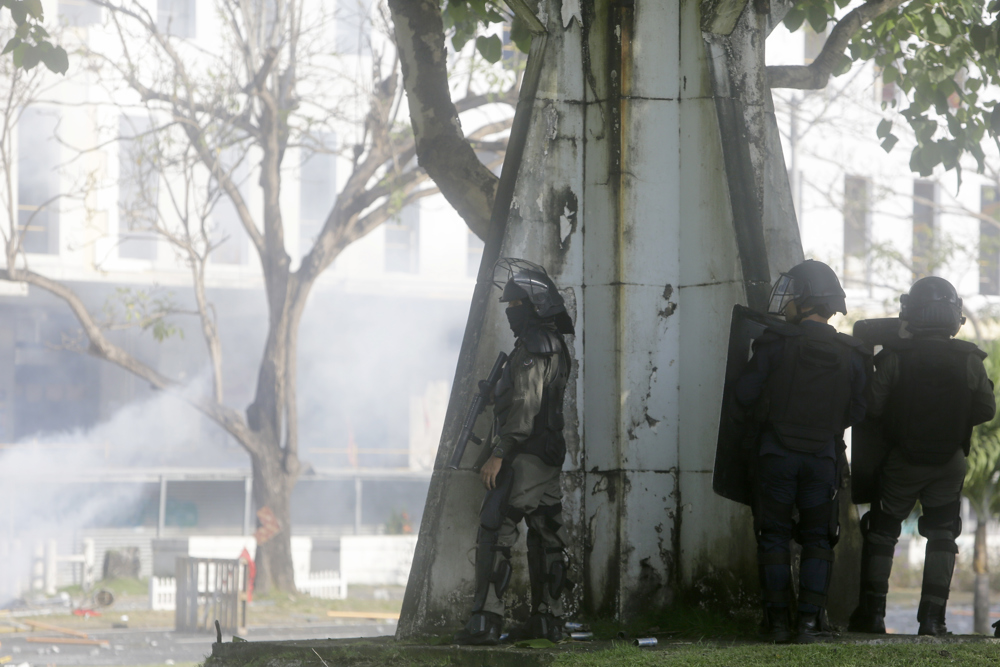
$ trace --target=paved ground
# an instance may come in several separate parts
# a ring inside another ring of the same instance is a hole
[[[919,599],[919,589],[904,589],[897,591],[890,590],[886,613],[886,625],[889,632],[900,634],[916,634],[918,627],[916,616]],[[955,634],[972,634],[973,628],[972,593],[953,591],[950,599],[946,617],[948,629]],[[991,623],[1000,620],[1000,594],[994,593],[991,599]]]
[[[93,639],[108,640],[110,647],[104,648],[47,643],[39,644],[26,642],[27,633],[0,635],[0,659],[5,656],[13,657],[6,667],[17,667],[25,664],[31,667],[52,666],[177,665],[188,663],[201,663],[211,652],[214,635],[193,635],[176,633],[167,628],[159,629],[130,629],[94,631],[89,633]],[[350,624],[260,628],[251,628],[245,636],[252,641],[276,641],[298,639],[318,639],[381,636],[395,634],[395,623],[354,623]],[[223,640],[231,642],[231,636],[225,635]],[[30,633],[34,638],[44,633]]]

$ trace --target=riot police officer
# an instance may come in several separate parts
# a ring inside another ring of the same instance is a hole
[[[735,385],[735,399],[760,424],[758,453],[756,457],[754,517],[764,612],[762,639],[775,642],[812,642],[826,628],[824,611],[834,556],[833,548],[839,535],[838,505],[844,429],[864,418],[865,364],[860,341],[836,331],[827,321],[837,312],[846,313],[845,294],[834,271],[822,262],[808,260],[781,274],[772,291],[768,313],[783,315],[787,324],[768,328],[754,343],[752,360]],[[794,538],[802,545],[796,634],[792,633],[790,604],[792,600],[790,542]]]
[[[993,389],[982,362],[987,355],[971,343],[953,339],[964,321],[961,299],[949,281],[935,276],[919,279],[901,299],[900,317],[908,337],[886,342],[876,358],[869,401],[870,416],[881,417],[882,431],[888,450],[879,475],[879,499],[861,521],[865,539],[862,557],[861,602],[850,618],[850,630],[884,634],[885,604],[895,545],[901,532],[901,525],[920,499],[922,510],[917,531],[927,539],[920,603],[918,609],[919,635],[946,635],[945,612],[961,526],[961,497],[972,426],[990,420],[996,411]]]
[[[511,550],[518,537],[518,526],[523,518],[527,525],[528,570],[531,590],[531,617],[525,625],[510,634],[519,638],[545,638],[558,642],[562,637],[561,594],[569,585],[563,551],[566,544],[562,520],[560,474],[566,450],[563,434],[563,399],[570,368],[570,357],[563,336],[575,331],[557,287],[541,266],[519,259],[502,258],[494,269],[494,284],[503,290],[499,301],[507,303],[506,315],[516,343],[495,390],[493,451],[479,473],[488,491],[481,508],[475,565],[475,591],[472,613],[465,627],[454,637],[457,644],[491,645],[499,642],[505,606],[502,598],[512,575]]]

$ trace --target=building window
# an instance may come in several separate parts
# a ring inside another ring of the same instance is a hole
[[[152,133],[152,121],[149,117],[124,115],[119,120],[119,198],[118,203],[119,225],[119,258],[155,260],[157,253],[157,236],[159,173],[156,154],[157,142]]]
[[[933,259],[934,249],[937,186],[935,182],[923,180],[915,180],[913,188],[912,266],[913,276],[914,281],[932,274],[934,263]]]
[[[372,23],[370,17],[372,0],[339,0],[336,16],[336,51],[342,55],[364,55],[370,52]]]
[[[300,160],[300,248],[303,256],[312,248],[336,200],[336,156],[329,152],[316,152],[303,149]],[[335,137],[329,135],[322,137],[325,150],[332,150],[335,144]]]
[[[59,250],[59,146],[56,136],[56,130],[59,120],[57,112],[30,107],[21,114],[18,125],[18,223],[22,236],[23,247],[26,252],[44,254],[58,254]]]
[[[467,230],[467,276],[475,279],[478,275],[484,249],[484,242],[475,234],[471,230]]]
[[[985,295],[1000,295],[1000,227],[996,226],[1000,223],[1000,190],[995,184],[981,187],[981,213],[987,216],[999,222],[993,223],[980,219],[979,268],[980,282],[979,293]]]
[[[212,211],[213,236],[217,245],[210,256],[210,261],[217,264],[240,265],[247,263],[249,252],[248,237],[236,207],[231,198],[220,187],[219,198]],[[247,184],[249,172],[245,150],[238,147],[223,149],[221,160],[221,167],[235,185],[243,200],[247,202]]]
[[[818,33],[814,31],[808,22],[803,26],[804,44],[804,65],[812,64],[822,51],[828,38],[826,32]]]
[[[863,177],[848,175],[845,178],[845,190],[843,211],[844,221],[844,274],[845,282],[856,285],[867,284],[867,264],[866,257],[868,249],[870,180]]]
[[[58,5],[58,12],[61,18],[67,25],[80,27],[93,25],[100,23],[102,18],[101,11],[101,7],[88,0],[59,0]]]
[[[196,19],[195,0],[158,0],[157,9],[158,28],[161,32],[182,38],[194,38],[196,33]]]
[[[385,268],[386,272],[411,273],[417,273],[419,269],[419,234],[420,212],[419,205],[412,204],[405,207],[392,219],[385,224],[386,231],[385,244]]]

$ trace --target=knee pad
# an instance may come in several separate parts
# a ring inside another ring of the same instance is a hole
[[[509,547],[497,545],[498,535],[496,531],[487,530],[481,527],[477,537],[477,549],[475,567],[475,587],[473,607],[473,612],[478,612],[482,610],[487,600],[489,586],[493,584],[497,597],[502,598],[510,582],[512,571]]]
[[[874,504],[870,513],[871,517],[870,521],[869,532],[875,532],[898,540],[901,533],[902,523],[903,519],[896,519],[884,512]]]
[[[519,512],[509,507],[508,502],[512,486],[513,474],[509,471],[504,474],[498,474],[496,487],[487,492],[482,504],[480,512],[480,524],[483,529],[491,531],[499,530],[505,518],[515,515]],[[505,472],[503,467],[501,473]],[[521,519],[517,517],[516,522]]]
[[[792,518],[794,506],[789,503],[781,503],[763,496],[760,501],[757,513],[759,519],[755,520],[755,526],[758,537],[763,531],[765,527],[778,528],[791,534],[794,530],[794,522]]]
[[[962,529],[961,512],[961,501],[957,500],[949,504],[933,507],[924,507],[922,515],[918,521],[918,531],[922,536],[930,538],[930,533],[937,531],[947,531],[951,533],[953,538],[957,538],[961,533]]]
[[[839,539],[839,525],[838,506],[836,502],[832,500],[810,508],[801,509],[795,538],[798,543],[803,545],[821,541],[825,538],[830,541],[831,546],[835,545]]]
[[[567,586],[568,581],[566,575],[567,570],[565,562],[561,556],[562,549],[556,549],[552,551],[560,554],[560,558],[552,562],[549,567],[547,581],[549,596],[553,599],[558,599],[563,591]]]

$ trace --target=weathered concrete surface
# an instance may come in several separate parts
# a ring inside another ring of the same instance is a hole
[[[782,271],[798,251],[797,228],[783,201],[779,170],[767,161],[782,159],[765,96],[735,100],[754,141],[742,147],[747,180],[740,185],[753,206],[747,229],[758,241],[758,257],[748,257],[734,235],[734,208],[742,214],[742,204],[733,200],[718,115],[720,92],[714,87],[697,0],[580,1],[540,0],[537,13],[548,30],[547,47],[526,150],[504,236],[501,255],[522,257],[545,265],[564,291],[578,333],[568,341],[575,364],[566,400],[568,455],[563,474],[564,516],[570,531],[571,578],[580,583],[568,600],[570,614],[625,618],[670,604],[685,590],[726,605],[749,603],[757,586],[753,539],[747,509],[713,494],[711,481],[731,308],[753,289],[758,300],[771,279],[768,263]],[[460,425],[453,417],[445,427],[397,636],[404,638],[457,629],[467,616],[472,597],[472,557],[483,490],[472,472],[443,469]],[[512,344],[499,304],[484,314],[477,347],[460,361],[453,400],[467,401],[474,375],[483,377],[499,351]],[[732,36],[760,49],[773,16],[748,16],[756,3],[747,3]],[[728,78],[739,73],[741,87],[764,76],[762,51],[751,52],[744,66],[716,59]],[[516,606],[526,602],[525,561],[518,552],[512,598]],[[466,456],[466,467],[477,457],[474,446]],[[459,414],[465,407],[452,405],[448,414]],[[761,275],[746,276],[747,266]]]

